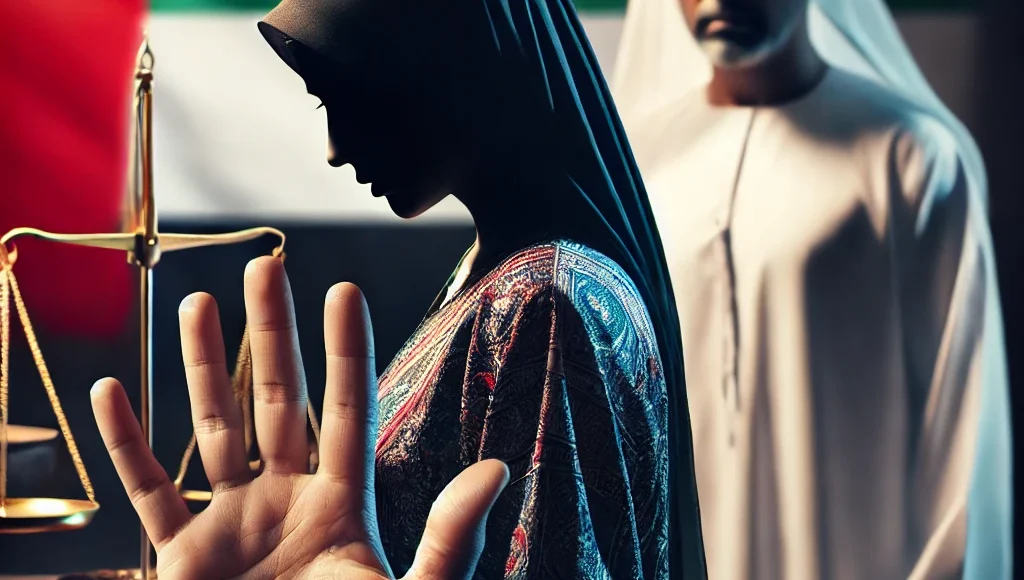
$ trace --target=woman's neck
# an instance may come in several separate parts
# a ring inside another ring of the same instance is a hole
[[[716,106],[777,106],[800,98],[812,91],[824,77],[827,71],[827,65],[814,48],[809,35],[806,20],[793,33],[785,46],[759,64],[735,69],[715,68],[712,79],[707,88],[708,101]]]
[[[473,266],[476,261],[476,257],[478,254],[478,247],[475,243],[467,253],[458,267],[458,269],[454,274],[452,281],[446,291],[446,295],[442,303],[446,303],[452,299],[465,285],[470,278]]]
[[[464,194],[456,194],[457,198],[467,207],[473,219],[476,230],[476,242],[464,262],[470,273],[477,273],[480,268],[489,269],[502,259],[519,250],[547,239],[551,234],[553,217],[549,208],[545,207],[540,192],[542,187],[533,182],[537,181],[535,174],[529,178],[509,178],[498,180],[481,181]]]

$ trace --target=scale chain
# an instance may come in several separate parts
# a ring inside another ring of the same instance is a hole
[[[2,287],[0,287],[0,318],[2,338],[2,360],[0,364],[0,423],[0,482],[0,508],[6,500],[6,476],[8,408],[10,333],[10,301],[13,300],[36,366],[72,459],[74,467],[89,501],[95,502],[95,492],[59,400],[27,311],[5,247],[0,247],[0,268],[2,268]]]
[[[4,510],[6,501],[7,455],[7,427],[9,419],[8,400],[9,365],[9,344],[10,340],[9,323],[10,316],[9,307],[9,293],[8,270],[4,259],[4,267],[0,269],[0,511]]]

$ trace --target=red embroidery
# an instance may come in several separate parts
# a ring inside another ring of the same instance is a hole
[[[495,377],[492,372],[485,372],[478,375],[483,381],[489,390],[493,391],[496,383]]]
[[[507,575],[516,570],[522,558],[526,554],[527,546],[527,540],[525,531],[522,525],[518,525],[513,532],[513,541],[508,560],[507,560],[505,573]]]

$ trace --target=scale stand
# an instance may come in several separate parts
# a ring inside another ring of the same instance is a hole
[[[275,228],[261,227],[223,234],[159,234],[153,187],[152,158],[152,89],[154,58],[145,34],[138,55],[135,79],[131,170],[128,191],[128,223],[125,232],[105,234],[56,234],[32,228],[15,228],[0,238],[0,276],[3,304],[3,358],[0,391],[0,533],[32,533],[82,528],[89,523],[99,507],[70,430],[62,411],[26,313],[12,268],[17,258],[17,248],[7,246],[18,237],[29,236],[66,244],[126,251],[130,262],[138,268],[140,287],[140,342],[141,394],[140,423],[148,445],[152,448],[152,320],[153,270],[163,253],[210,246],[242,243],[267,235],[277,236],[281,243],[272,251],[275,258],[284,259],[285,234]],[[6,498],[8,349],[9,345],[9,300],[13,297],[34,357],[87,497],[88,501],[45,498]],[[233,380],[236,396],[246,411],[247,448],[252,450],[251,388],[251,368],[247,328],[243,338]],[[140,568],[135,570],[108,570],[62,576],[64,580],[79,578],[96,578],[152,580],[156,577],[152,559],[152,546],[143,527],[140,536]],[[181,483],[195,447],[194,432],[175,482],[179,492],[187,501],[210,501],[210,492],[182,491]],[[314,448],[311,452],[311,464],[315,465],[316,449],[319,442],[319,426],[310,403],[308,409],[314,436]]]

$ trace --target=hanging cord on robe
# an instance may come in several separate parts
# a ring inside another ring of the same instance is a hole
[[[732,248],[732,224],[734,207],[752,132],[759,108],[752,107],[742,142],[739,160],[731,189],[723,236],[730,292],[729,305],[732,316],[732,343],[731,347],[730,376],[731,385],[722,384],[722,394],[726,409],[729,433],[729,446],[735,446],[735,427],[737,416],[740,410],[740,398],[738,364],[740,343],[738,302],[736,296],[736,271]],[[731,408],[728,402],[730,395],[734,398]]]
[[[72,459],[74,467],[87,497],[90,502],[96,503],[94,490],[63,410],[44,359],[12,268],[16,258],[16,249],[9,254],[5,245],[0,244],[0,510],[2,510],[6,500],[8,404],[9,385],[10,337],[10,323],[11,319],[10,304],[12,298],[38,371]]]

